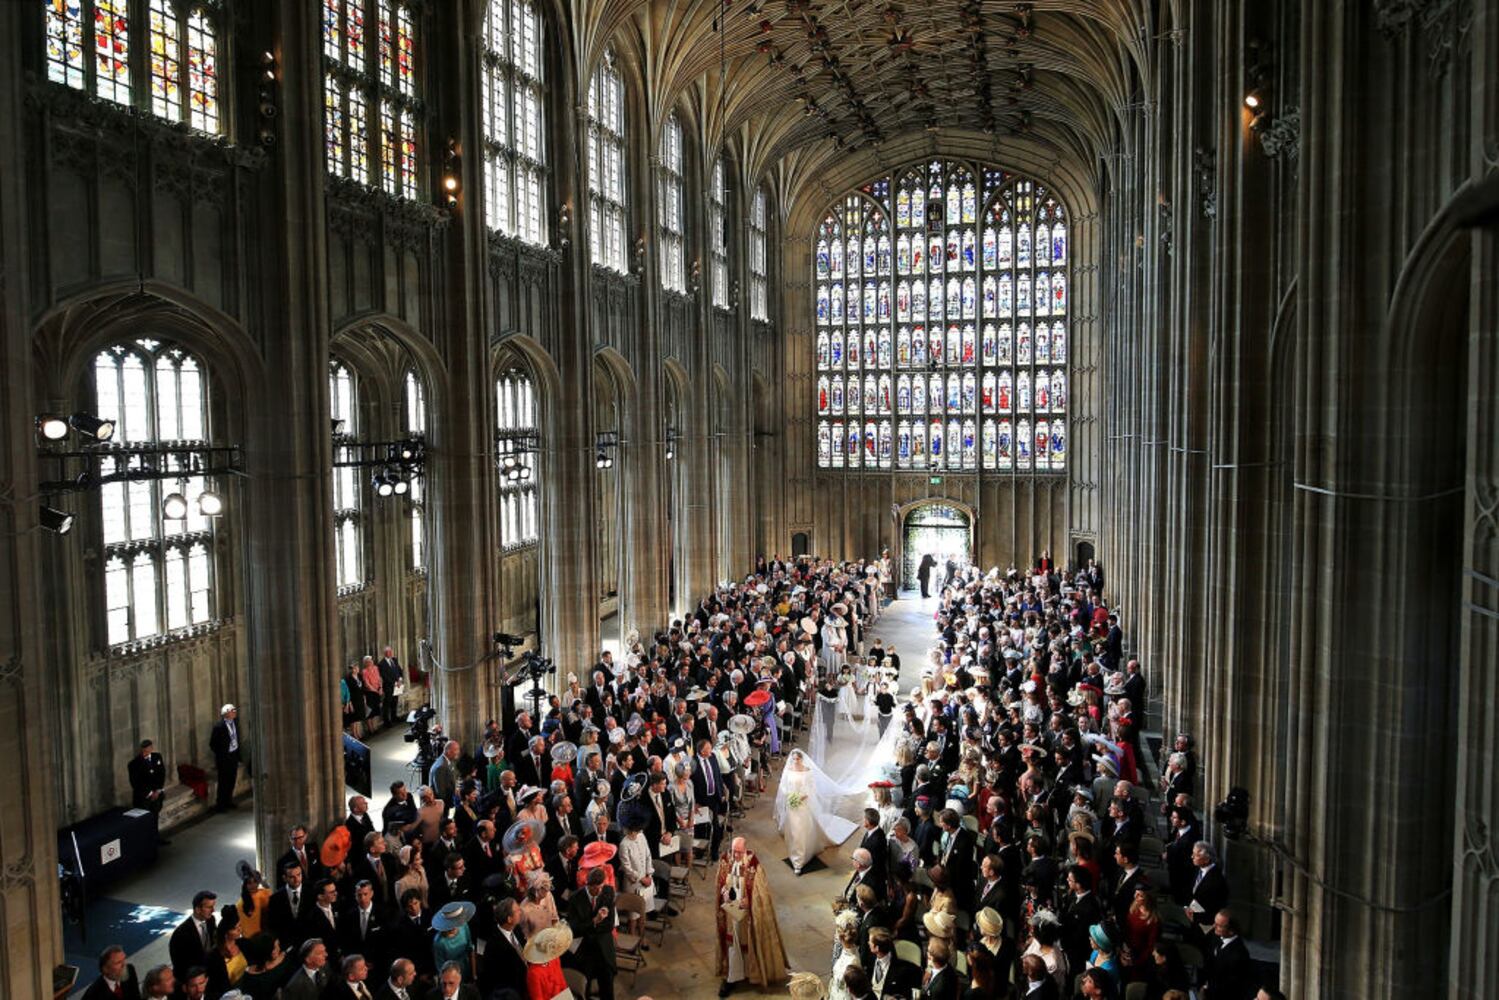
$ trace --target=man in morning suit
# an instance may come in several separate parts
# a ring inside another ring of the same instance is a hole
[[[310,894],[304,889],[304,877],[301,867],[292,859],[283,863],[279,879],[283,884],[272,896],[268,904],[267,915],[267,928],[279,939],[283,951],[289,954],[295,951],[302,942],[301,929],[302,919],[310,903]]]
[[[708,808],[711,820],[710,859],[716,863],[720,852],[727,801],[724,783],[711,743],[705,739],[698,744],[698,754],[693,762],[692,781],[694,792],[694,800],[697,806]]]
[[[382,681],[382,717],[386,725],[393,724],[397,719],[397,705],[398,699],[394,692],[395,685],[403,680],[402,668],[391,646],[386,646],[377,665]]]
[[[109,945],[101,952],[98,962],[100,975],[83,993],[82,1000],[141,1000],[139,982],[134,967],[128,963],[125,949],[118,945]]]
[[[208,954],[214,949],[217,924],[214,916],[216,897],[212,892],[200,891],[193,897],[192,912],[173,932],[169,940],[169,954],[175,975],[179,978],[184,978],[189,968],[206,966]]]
[[[614,997],[613,977],[618,966],[613,935],[614,919],[614,891],[604,885],[605,877],[602,867],[590,870],[585,888],[573,894],[567,905],[565,918],[579,943],[576,956],[584,972],[598,984],[600,997]]]
[[[489,997],[504,986],[525,981],[527,965],[522,956],[525,940],[520,926],[521,912],[515,898],[503,897],[494,906],[495,931],[489,938],[482,960],[479,978],[480,993]]]
[[[232,703],[222,706],[220,719],[213,727],[210,737],[210,749],[214,755],[218,781],[216,807],[220,811],[234,808],[233,797],[241,755],[241,742],[237,719],[237,709]]]

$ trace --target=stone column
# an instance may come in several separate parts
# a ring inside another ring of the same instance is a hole
[[[0,71],[0,368],[8,373],[3,401],[3,429],[0,433],[0,490],[8,499],[0,508],[0,705],[0,749],[26,787],[26,805],[0,810],[0,955],[0,995],[19,998],[51,996],[52,967],[61,960],[62,947],[55,830],[58,823],[56,765],[48,707],[49,678],[44,674],[42,640],[48,619],[35,583],[44,577],[44,564],[57,558],[56,548],[78,541],[44,532],[37,524],[37,501],[12,502],[12,498],[33,498],[39,480],[33,427],[37,401],[28,377],[34,360],[24,291],[32,286],[28,277],[28,195],[26,183],[24,128],[25,62],[15,50]],[[24,30],[34,13],[29,6],[4,5],[0,7],[0,37],[31,40],[34,33]]]
[[[432,643],[438,666],[432,673],[433,702],[446,732],[462,740],[472,740],[486,718],[499,712],[489,693],[500,662],[494,658],[493,634],[499,627],[498,584],[501,543],[498,528],[493,430],[495,424],[490,339],[486,324],[488,240],[481,195],[483,188],[482,131],[478,101],[466,99],[481,92],[482,76],[480,38],[484,4],[466,1],[451,8],[436,8],[427,21],[432,33],[427,47],[437,72],[429,105],[436,111],[429,132],[435,165],[440,167],[450,138],[460,153],[459,199],[441,236],[442,250],[452,265],[442,270],[440,326],[431,332],[449,366],[429,388],[429,432],[427,438],[427,504],[432,543],[429,558]]]
[[[281,99],[276,151],[261,175],[261,203],[273,211],[258,230],[260,261],[270,294],[262,304],[265,369],[276,374],[276,386],[247,387],[245,554],[250,702],[241,713],[248,732],[248,767],[255,784],[255,822],[261,867],[272,864],[290,825],[303,821],[320,830],[340,814],[344,793],[340,711],[335,693],[344,655],[338,639],[330,470],[332,457],[328,393],[329,330],[322,124],[323,106],[319,14],[301,2],[281,0],[253,25],[254,41],[241,49],[276,51]]]

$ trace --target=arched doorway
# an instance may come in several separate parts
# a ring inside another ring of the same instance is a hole
[[[968,514],[956,506],[940,502],[919,504],[907,512],[902,525],[902,590],[918,589],[917,570],[924,554],[932,554],[940,568],[949,558],[961,565],[967,565],[971,556],[972,522]]]

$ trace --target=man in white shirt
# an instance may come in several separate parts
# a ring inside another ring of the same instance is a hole
[[[328,997],[332,1000],[373,1000],[373,996],[365,981],[368,975],[368,964],[362,955],[352,954],[344,958],[340,967],[340,981],[338,986],[329,991]]]
[[[210,738],[210,748],[215,758],[218,781],[216,808],[221,811],[234,808],[233,796],[241,754],[241,748],[237,725],[237,708],[232,704],[225,704],[221,709],[221,719],[214,725]]]
[[[327,984],[328,974],[326,967],[328,956],[326,946],[319,938],[310,938],[301,947],[301,965],[281,989],[282,1000],[320,1000]]]

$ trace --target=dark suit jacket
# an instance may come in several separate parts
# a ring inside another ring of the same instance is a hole
[[[1054,978],[1048,974],[1037,983],[1024,983],[1017,986],[1016,993],[1018,1000],[1060,1000],[1060,992]]]
[[[278,994],[284,1000],[321,1000],[332,977],[327,965],[318,972],[316,982],[308,978],[303,968],[299,966]]]
[[[153,751],[147,758],[138,754],[130,759],[127,768],[128,775],[132,790],[132,805],[137,808],[147,807],[151,800],[147,798],[148,793],[163,789],[166,781],[166,770],[161,754]],[[162,802],[158,797],[156,804]]]
[[[1144,868],[1137,866],[1132,874],[1126,876],[1121,869],[1111,895],[1110,906],[1120,926],[1125,924],[1129,908],[1131,906],[1136,888],[1141,884],[1145,876]]]
[[[121,982],[123,1000],[141,1000],[141,994],[134,965],[127,965],[125,978]],[[101,976],[85,990],[82,996],[82,1000],[116,1000],[114,993],[108,989],[104,979]]]
[[[1165,849],[1166,857],[1166,864],[1172,896],[1178,904],[1185,906],[1191,900],[1193,883],[1196,876],[1196,870],[1191,861],[1191,854],[1195,839],[1190,832],[1168,842]]]
[[[949,966],[934,974],[922,991],[922,1000],[955,1000],[958,995],[958,977],[955,969]]]
[[[467,843],[462,853],[465,861],[466,875],[475,883],[482,884],[484,877],[503,870],[502,846],[498,835],[489,842],[490,854],[486,857],[481,841],[476,836]]]
[[[458,882],[456,891],[450,891],[445,872],[435,878],[429,875],[428,903],[433,912],[438,912],[446,905],[454,900],[465,901],[475,901],[473,884],[466,872]]]
[[[314,937],[321,940],[327,948],[329,959],[328,967],[333,967],[342,953],[339,944],[339,938],[335,910],[335,920],[331,924],[313,901],[304,900],[304,911],[299,932],[302,942]]]
[[[476,987],[468,983],[462,983],[457,996],[457,1000],[480,1000],[480,995]],[[440,986],[433,986],[424,996],[426,1000],[446,1000],[443,995]]]
[[[1210,1000],[1250,1000],[1259,988],[1254,965],[1243,937],[1237,937],[1224,947],[1220,938],[1216,943],[1215,950],[1207,958],[1207,972],[1206,983]]]
[[[993,885],[986,891],[982,880],[977,883],[975,890],[976,899],[974,905],[974,912],[987,908],[992,908],[1003,916],[1007,912],[1009,900],[1005,879],[1001,877],[995,880]]]
[[[726,810],[726,793],[725,784],[715,756],[710,755],[707,759],[700,756],[694,756],[692,766],[692,780],[695,802],[701,806],[706,805],[713,813],[720,814]],[[711,770],[714,790],[709,794],[704,768]]]
[[[202,940],[192,918],[188,916],[173,932],[169,940],[169,954],[175,977],[183,977],[187,969],[196,966],[206,966],[207,949],[203,946]],[[217,926],[216,918],[210,916],[206,922],[210,939],[215,935]]]
[[[909,1000],[911,990],[921,987],[922,970],[914,963],[892,956],[891,964],[880,992],[876,994],[882,1000],[886,998],[893,1000]],[[872,963],[868,968],[872,971]]]
[[[398,858],[393,854],[388,852],[381,856],[381,868],[382,876],[377,876],[373,867],[366,854],[361,851],[354,859],[351,866],[353,875],[355,881],[366,879],[371,882],[375,892],[375,908],[390,913],[399,904],[395,889],[396,883],[404,873]]]
[[[430,927],[430,913],[424,912],[415,922],[403,912],[399,918],[394,918],[387,928],[388,951],[391,955],[407,958],[413,962],[419,975],[433,976],[436,972]]]
[[[267,906],[267,929],[274,933],[280,941],[284,952],[293,953],[303,940],[301,936],[301,920],[314,895],[305,884],[301,887],[298,910],[293,912],[288,892],[283,888],[274,892]]]
[[[550,763],[543,754],[539,766],[528,752],[524,752],[519,757],[512,759],[512,765],[516,775],[517,782],[521,785],[528,785],[544,788],[548,786],[551,772]]]
[[[878,896],[884,896],[884,890],[888,883],[888,875],[889,853],[886,836],[883,830],[878,826],[873,829],[864,831],[858,846],[869,850],[873,859],[871,867],[872,875],[871,884]]]
[[[356,817],[352,814],[348,815],[343,822],[350,832],[351,838],[350,855],[362,855],[364,850],[364,839],[366,835],[375,831],[375,823],[367,811],[363,816]]]
[[[238,762],[243,746],[243,728],[236,718],[235,726],[239,747],[232,754],[229,750],[230,742],[230,735],[227,721],[221,718],[212,728],[210,738],[210,749],[217,759],[228,759]]]
[[[580,945],[576,955],[586,968],[602,967],[613,971],[617,966],[613,931],[614,923],[614,892],[607,886],[603,886],[596,902],[584,888],[575,892],[568,902],[565,917]],[[596,924],[593,917],[600,906],[609,910],[604,919]]]
[[[313,849],[304,849],[307,864],[303,865],[304,887],[313,885],[324,875],[326,870],[320,861],[317,851]],[[277,859],[276,868],[276,883],[278,887],[284,886],[285,882],[281,872],[284,865],[295,860],[301,864],[294,851],[289,849]]]
[[[338,914],[337,923],[339,949],[344,955],[359,954],[365,957],[371,969],[380,970],[385,967],[383,961],[385,937],[383,915],[378,905],[372,905],[372,911],[365,932],[361,937],[357,907],[351,906]]]
[[[1215,865],[1202,876],[1201,881],[1190,891],[1190,900],[1200,904],[1203,912],[1190,914],[1196,923],[1211,925],[1217,912],[1227,904],[1229,895],[1229,886],[1221,871],[1219,866]]]
[[[485,952],[481,960],[479,979],[480,990],[484,996],[490,996],[494,991],[507,986],[514,987],[525,982],[527,966],[520,952],[515,949],[496,928],[489,936]],[[521,945],[525,945],[525,938],[518,924],[514,932]]]

